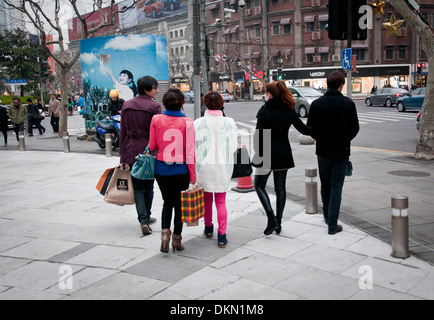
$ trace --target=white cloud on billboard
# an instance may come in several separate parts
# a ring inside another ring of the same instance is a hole
[[[105,44],[104,49],[109,49],[125,51],[132,50],[138,50],[143,47],[153,43],[152,37],[142,36],[144,35],[130,35],[128,36],[119,36],[109,41]]]
[[[93,63],[98,61],[98,58],[92,53],[82,53],[80,57],[81,61],[86,64],[93,64]]]

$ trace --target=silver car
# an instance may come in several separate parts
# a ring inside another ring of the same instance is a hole
[[[307,86],[290,86],[288,88],[294,97],[296,101],[295,111],[301,116],[299,117],[305,118],[308,116],[311,104],[315,100],[323,96],[323,93],[311,87]]]
[[[401,97],[406,95],[408,92],[407,90],[400,88],[392,88],[388,87],[390,88],[382,88],[373,93],[368,95],[365,99],[365,101],[366,105],[370,106],[379,105],[383,105],[387,107],[391,107],[395,104],[396,104],[397,99]]]

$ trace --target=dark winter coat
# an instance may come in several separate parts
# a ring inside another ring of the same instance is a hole
[[[129,100],[124,103],[121,112],[120,148],[119,149],[121,163],[133,164],[137,155],[144,152],[145,148],[148,146],[150,125],[153,115],[162,113],[161,106],[146,95],[137,95],[137,96]]]
[[[351,139],[354,139],[359,131],[359,124],[356,107],[353,101],[347,97],[343,96],[341,92],[330,88],[323,96],[312,102],[309,113],[307,125],[313,127],[313,132],[312,136],[316,141],[316,154],[322,156],[350,156]]]
[[[271,170],[289,169],[295,166],[291,146],[289,140],[289,130],[292,124],[302,134],[308,135],[312,132],[299,118],[294,109],[290,110],[288,105],[284,104],[280,97],[276,97],[267,101],[258,112],[257,119],[256,130],[254,136],[254,145],[255,155],[253,159],[253,165],[258,168],[269,169],[263,166],[266,162],[261,163],[260,157],[264,157],[271,156]],[[263,154],[264,143],[270,144],[271,150],[271,155]],[[266,136],[264,133],[266,128],[271,131],[271,141],[263,140]]]

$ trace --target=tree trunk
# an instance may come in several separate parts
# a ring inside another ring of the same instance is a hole
[[[427,78],[427,89],[421,113],[421,123],[418,141],[416,147],[415,158],[431,160],[434,159],[434,72],[429,72]],[[412,10],[404,0],[390,0],[388,1],[406,21],[410,25],[412,29],[420,38],[422,48],[425,52],[427,56],[429,65],[434,69],[434,35],[430,29]]]
[[[63,136],[64,134],[68,132],[68,124],[67,126],[68,120],[68,89],[69,69],[67,68],[62,68],[61,75],[61,100],[59,126],[59,136]]]

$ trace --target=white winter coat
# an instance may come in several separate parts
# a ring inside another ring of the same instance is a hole
[[[222,111],[216,110],[207,110],[204,116],[194,121],[196,145],[195,143],[197,185],[204,188],[205,192],[227,192],[233,171],[234,159],[234,153],[237,149],[237,128],[233,119],[228,117],[223,117]]]

